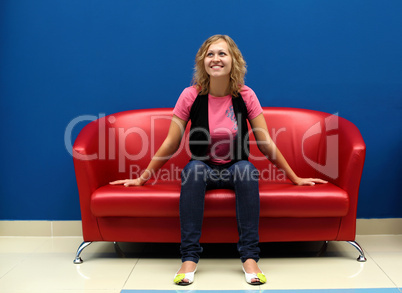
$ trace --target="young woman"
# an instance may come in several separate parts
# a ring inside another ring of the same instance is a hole
[[[260,202],[258,184],[258,171],[248,160],[247,120],[249,120],[260,151],[272,162],[286,173],[287,177],[296,185],[313,185],[317,183],[327,183],[323,180],[312,178],[300,178],[293,171],[270,137],[260,104],[254,92],[243,83],[246,72],[246,64],[238,47],[230,37],[225,35],[214,35],[206,40],[197,52],[193,85],[185,89],[180,96],[173,111],[173,118],[166,138],[144,172],[139,178],[115,181],[110,184],[123,184],[127,186],[143,185],[153,173],[163,166],[178,148],[188,121],[191,120],[190,141],[191,160],[182,171],[182,180],[180,202],[181,245],[182,265],[174,278],[174,282],[179,285],[192,284],[202,248],[199,242],[203,217],[205,192],[209,189],[223,188],[234,189],[236,198],[236,212],[239,235],[238,249],[246,279],[249,284],[261,284],[266,282],[266,277],[257,265],[259,258],[259,238],[258,231]]]

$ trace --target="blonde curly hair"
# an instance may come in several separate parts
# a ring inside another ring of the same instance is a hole
[[[202,45],[199,49],[196,55],[195,62],[194,72],[192,81],[192,85],[195,86],[202,96],[209,92],[210,78],[208,74],[205,69],[204,61],[207,51],[211,44],[221,40],[225,40],[228,46],[229,52],[232,58],[232,67],[230,75],[229,89],[231,96],[237,97],[241,89],[244,84],[244,78],[247,71],[246,67],[246,63],[242,55],[235,42],[229,36],[225,35],[215,35],[208,38]]]

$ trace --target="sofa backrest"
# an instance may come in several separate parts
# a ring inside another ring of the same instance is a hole
[[[333,153],[328,156],[334,163],[337,154],[333,152],[337,151],[337,134],[339,117],[325,113],[303,109],[285,108],[263,108],[263,113],[267,122],[269,132],[272,138],[296,173],[301,176],[319,176],[326,172],[333,173],[337,170],[331,172],[327,157],[328,151]],[[118,172],[119,178],[130,178],[134,177],[147,167],[150,160],[164,140],[168,132],[172,115],[172,108],[159,108],[155,109],[131,110],[110,115],[98,120],[99,135],[98,139],[103,158],[108,161],[110,172],[114,173]],[[186,165],[190,158],[190,154],[188,146],[188,136],[190,123],[188,123],[180,148],[162,169],[158,176],[165,176],[164,180],[180,180],[180,170]],[[254,136],[250,130],[250,160],[260,171],[264,171],[264,178],[274,180],[281,178],[281,174],[259,151],[255,143]]]

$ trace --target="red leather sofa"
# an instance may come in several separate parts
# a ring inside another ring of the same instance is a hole
[[[141,187],[112,186],[107,183],[114,180],[136,177],[145,169],[167,134],[172,114],[172,108],[161,108],[126,111],[103,117],[86,125],[79,134],[73,146],[74,163],[80,201],[84,242],[78,248],[74,263],[82,263],[81,254],[84,248],[94,241],[129,242],[151,242],[180,243],[179,207],[180,171],[189,162],[188,135],[188,125],[179,150],[151,180]],[[365,144],[359,131],[354,124],[338,116],[310,110],[290,108],[263,108],[271,136],[291,166],[300,177],[318,177],[328,180],[328,184],[318,184],[314,186],[295,186],[260,153],[250,131],[250,161],[260,170],[260,242],[312,241],[349,241],[359,252],[359,261],[366,261],[362,248],[355,242],[356,214],[359,187],[365,158]],[[201,243],[237,243],[238,235],[235,214],[235,204],[234,191],[219,189],[207,191]]]

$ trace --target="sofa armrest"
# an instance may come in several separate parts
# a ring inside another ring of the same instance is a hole
[[[80,201],[81,213],[83,228],[84,241],[89,241],[102,240],[98,228],[96,219],[92,214],[90,208],[91,194],[98,188],[108,183],[109,182],[110,162],[104,157],[102,153],[104,146],[100,145],[100,127],[99,128],[100,123],[104,123],[101,118],[86,125],[79,134],[73,146],[73,158],[76,177]]]
[[[339,176],[334,183],[346,191],[349,196],[349,211],[347,216],[342,219],[340,233],[338,236],[338,240],[354,240],[356,231],[356,218],[359,189],[365,158],[366,146],[360,132],[356,126],[348,120],[339,117]]]
[[[346,130],[340,133],[339,142],[339,176],[338,185],[342,188],[348,191],[358,191],[359,186],[365,160],[366,146],[360,133],[356,126],[351,123],[348,120],[349,124],[346,128]]]

